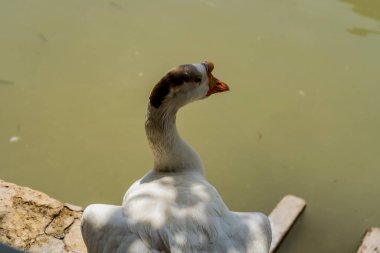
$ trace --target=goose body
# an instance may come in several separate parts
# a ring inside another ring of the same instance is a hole
[[[205,98],[214,93],[228,90],[228,86],[214,77],[211,73],[214,67],[212,63],[205,62],[200,64],[192,64],[182,65],[171,70],[156,85],[151,94],[147,112],[145,127],[148,140],[154,156],[154,168],[130,187],[126,193],[121,206],[94,204],[87,207],[84,212],[82,223],[82,234],[89,253],[224,253],[268,253],[271,241],[271,230],[268,218],[260,213],[247,213],[231,212],[225,204],[217,191],[205,178],[203,174],[203,166],[199,155],[179,135],[176,129],[175,122],[176,114],[179,108],[193,101]]]

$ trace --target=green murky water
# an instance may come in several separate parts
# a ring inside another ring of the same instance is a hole
[[[61,200],[85,206],[93,202],[120,203],[125,190],[151,167],[152,162],[143,127],[147,98],[154,84],[169,68],[182,63],[200,62],[206,59],[216,62],[215,75],[229,84],[232,91],[186,107],[179,116],[178,122],[181,133],[199,152],[203,158],[208,178],[219,190],[232,210],[269,212],[283,195],[290,193],[304,197],[308,203],[307,209],[278,252],[354,252],[366,228],[380,225],[380,98],[380,2],[376,0],[360,0],[322,1],[304,0],[276,1],[271,0],[235,1],[200,0],[196,1],[98,1],[2,0],[0,7],[0,178],[41,190]]]

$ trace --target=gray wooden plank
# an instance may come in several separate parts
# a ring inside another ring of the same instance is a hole
[[[286,195],[277,205],[270,214],[269,217],[272,227],[272,242],[270,250],[270,253],[274,252],[278,247],[281,242],[284,238],[306,206],[306,202],[301,198],[291,195]]]
[[[380,253],[380,228],[374,227],[368,229],[357,252],[358,253]]]

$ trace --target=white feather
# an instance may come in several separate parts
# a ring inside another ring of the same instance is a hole
[[[202,162],[198,154],[184,141],[180,137],[175,126],[175,116],[178,109],[178,103],[168,103],[157,109],[149,105],[147,114],[146,127],[147,136],[154,155],[154,169],[132,185],[125,194],[122,206],[103,205],[99,204],[88,206],[83,213],[82,232],[89,253],[196,253],[268,253],[271,241],[271,230],[268,218],[260,213],[236,213],[229,210],[214,187],[204,178]],[[193,94],[195,100],[203,98],[208,91],[203,87],[199,87]],[[200,64],[195,66],[203,75],[203,85],[207,85],[207,77],[204,66]],[[192,102],[191,93],[183,97]],[[191,88],[185,87],[185,92],[191,92]]]

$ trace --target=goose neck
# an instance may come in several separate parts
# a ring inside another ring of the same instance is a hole
[[[172,172],[195,171],[203,173],[203,168],[201,160],[195,150],[182,139],[179,134],[176,127],[176,119],[177,109],[163,108],[155,108],[150,105],[149,104],[146,118],[145,127],[147,138],[154,157],[154,170],[160,172]]]

